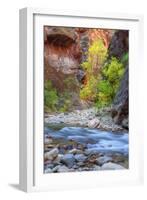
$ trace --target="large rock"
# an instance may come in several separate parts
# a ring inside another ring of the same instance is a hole
[[[53,172],[52,169],[48,168],[46,169],[45,169],[44,173],[52,173]]]
[[[57,148],[55,148],[50,151],[45,153],[44,155],[44,159],[47,160],[51,160],[55,159],[58,155],[59,151]]]
[[[122,127],[126,129],[130,128],[129,127],[129,119],[128,118],[124,118],[122,121]]]
[[[97,164],[102,165],[105,163],[112,161],[112,158],[108,156],[102,156],[98,158],[97,159]]]
[[[110,162],[103,164],[101,168],[101,170],[115,170],[126,169],[124,167],[118,164],[112,163],[113,162]]]
[[[57,172],[68,172],[69,170],[69,168],[64,165],[60,166],[59,166],[57,170]]]
[[[83,162],[88,158],[82,154],[78,154],[76,155],[75,156],[76,161],[81,162]]]
[[[72,154],[80,154],[80,156],[82,152],[83,154],[83,151],[78,149],[74,149],[76,148],[69,150],[69,153]]]
[[[67,167],[71,168],[75,163],[75,158],[73,154],[68,154],[64,155],[61,159],[61,162],[67,166]]]
[[[69,172],[70,169],[66,166],[64,165],[59,165],[55,166],[52,170],[52,172],[56,173],[57,172]]]
[[[93,168],[93,170],[97,170],[95,171],[100,170],[101,170],[101,167],[97,165],[94,165]]]
[[[88,124],[89,129],[90,128],[94,128],[98,127],[99,123],[100,125],[100,120],[96,118],[95,118],[91,120],[90,120]]]
[[[58,154],[56,158],[55,156],[55,159],[53,161],[54,164],[59,164],[61,160],[61,158],[64,156],[60,154]]]

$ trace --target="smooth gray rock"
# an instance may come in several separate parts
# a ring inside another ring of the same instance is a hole
[[[68,172],[69,170],[69,168],[63,165],[64,166],[59,166],[57,170],[57,172]]]
[[[53,172],[52,169],[48,168],[46,169],[45,169],[44,173],[52,173]]]
[[[97,165],[94,165],[93,171],[94,170],[101,170],[101,167]]]
[[[103,170],[115,170],[126,169],[124,167],[118,164],[112,163],[113,162],[110,162],[103,164],[101,168]]]
[[[58,154],[57,156],[52,162],[55,164],[59,164],[61,160],[61,158]]]
[[[77,162],[77,165],[80,166],[80,167],[86,165],[82,162]]]
[[[105,163],[112,161],[112,158],[108,156],[102,156],[98,158],[97,159],[97,164],[102,165]]]
[[[86,156],[90,156],[94,154],[98,154],[99,152],[99,150],[95,149],[86,149],[84,153]]]
[[[122,123],[122,127],[126,128],[127,130],[129,126],[129,123],[128,118],[124,118],[126,119],[123,119]]]
[[[75,157],[76,161],[80,162],[84,162],[85,161],[87,157],[82,154],[79,154],[75,155]]]
[[[53,169],[55,165],[56,164],[51,163],[47,165],[46,168],[47,170],[48,168]]]
[[[56,148],[55,148],[50,151],[45,153],[44,156],[45,160],[52,160],[58,156],[59,150]]]
[[[88,122],[88,127],[91,128],[95,128],[100,124],[100,120],[96,118],[93,119]]]
[[[77,149],[73,149],[68,152],[71,154],[81,154],[82,152],[82,150]]]
[[[67,166],[67,167],[71,168],[75,163],[75,158],[73,154],[68,154],[64,155],[61,159],[61,162]]]

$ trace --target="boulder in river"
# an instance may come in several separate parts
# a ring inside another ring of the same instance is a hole
[[[57,148],[55,148],[50,151],[45,153],[44,155],[44,159],[47,160],[51,160],[55,159],[58,155],[59,151]]]
[[[83,153],[83,151],[79,149],[75,149],[75,148],[69,151],[70,154],[79,154]]]
[[[61,159],[61,162],[67,166],[67,167],[71,168],[75,163],[75,158],[73,154],[68,154],[64,155]]]
[[[81,154],[79,154],[75,155],[75,157],[76,161],[80,162],[84,162],[87,158],[85,155]]]
[[[98,158],[97,159],[97,164],[102,165],[105,163],[112,161],[112,158],[108,156],[102,156]]]
[[[90,128],[94,128],[98,127],[99,123],[100,125],[100,120],[96,118],[95,118],[91,120],[90,120],[88,124],[89,129]]]

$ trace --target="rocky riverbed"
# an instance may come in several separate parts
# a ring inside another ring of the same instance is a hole
[[[128,169],[128,134],[119,132],[115,133],[100,130],[96,128],[72,127],[68,125],[63,124],[57,124],[46,124],[44,135],[44,172],[47,173],[65,172],[84,171],[107,170]]]
[[[111,116],[111,108],[108,108],[102,109],[98,111],[94,108],[89,108],[91,109],[78,110],[68,113],[55,113],[52,115],[46,114],[45,117],[45,123],[48,124],[56,124],[60,125],[65,124],[68,126],[76,126],[94,128],[98,128],[98,129],[110,131],[115,132],[124,132],[126,131],[123,127],[116,124],[114,122]]]

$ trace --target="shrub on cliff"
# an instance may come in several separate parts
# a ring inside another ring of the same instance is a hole
[[[87,56],[87,61],[83,62],[81,65],[84,70],[89,74],[95,73],[95,70],[100,68],[106,59],[107,57],[107,49],[104,44],[102,40],[100,39],[95,40],[91,45],[90,45],[87,53],[88,57]]]
[[[54,89],[50,80],[46,80],[48,81],[45,81],[44,88],[44,103],[45,111],[56,111],[56,107],[58,102],[58,97],[57,92],[55,88]]]
[[[97,39],[90,45],[87,54],[87,61],[83,62],[81,65],[83,69],[86,73],[86,82],[83,86],[80,92],[80,98],[84,100],[89,100],[94,101],[96,97],[97,90],[97,86],[99,79],[100,75],[100,71],[103,64],[107,57],[107,49],[101,39]]]
[[[124,73],[125,69],[124,65],[118,59],[114,57],[112,57],[110,61],[103,67],[102,72],[102,79],[98,84],[97,86],[98,90],[96,104],[97,107],[102,107],[107,106],[111,104],[115,96],[120,84],[120,82]]]
[[[94,101],[96,97],[97,90],[97,86],[98,80],[97,78],[91,75],[88,81],[87,82],[86,86],[85,84],[84,87],[81,89],[80,94],[80,98],[84,100]]]

